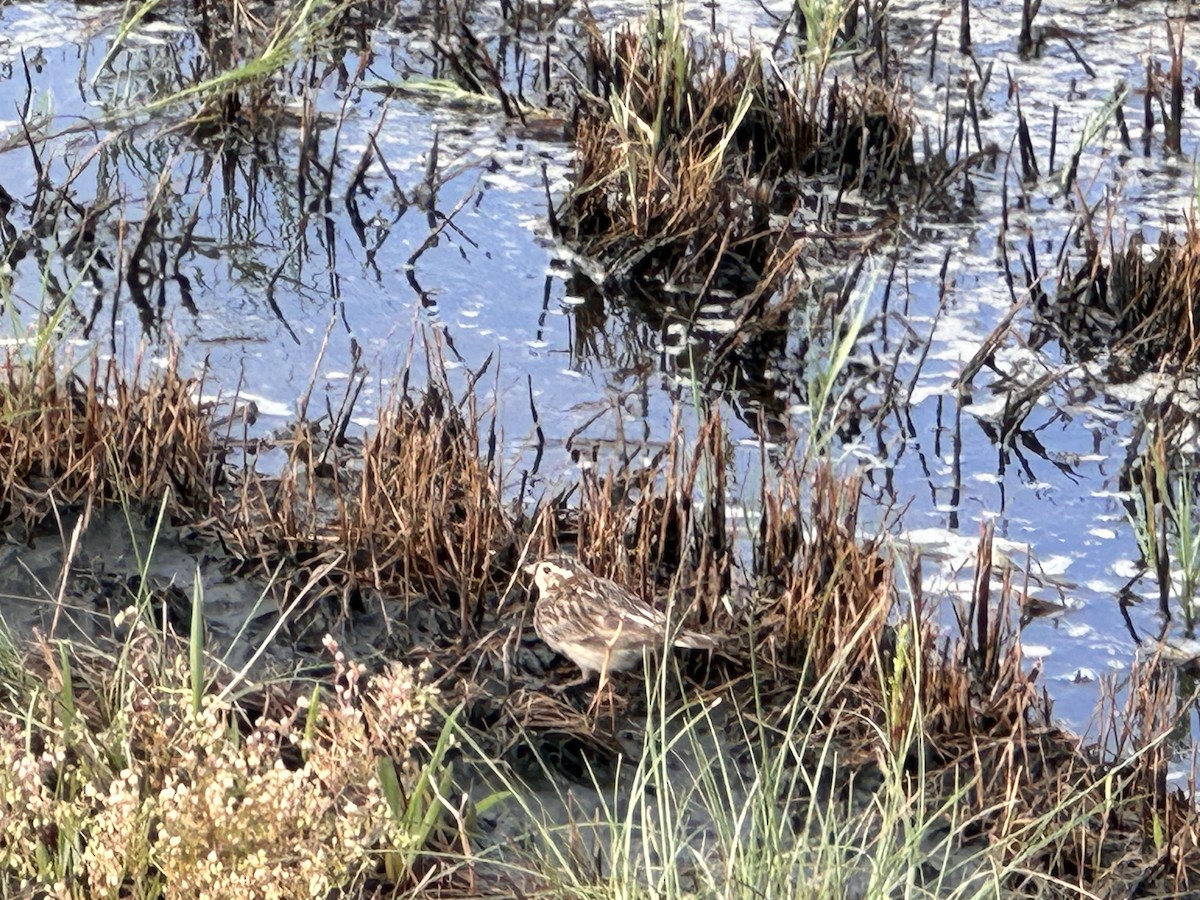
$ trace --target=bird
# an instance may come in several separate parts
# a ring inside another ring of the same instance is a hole
[[[581,669],[581,677],[563,688],[588,682],[595,673],[601,674],[597,695],[611,672],[629,670],[641,662],[643,651],[664,647],[669,633],[672,646],[693,649],[715,649],[718,643],[715,637],[684,629],[671,633],[671,625],[664,612],[643,602],[631,592],[610,579],[596,575],[574,556],[556,552],[525,566],[524,571],[532,576],[539,595],[532,615],[535,632],[553,650],[567,657]]]

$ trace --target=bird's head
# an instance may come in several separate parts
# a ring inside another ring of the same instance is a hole
[[[576,576],[583,570],[581,564],[573,557],[563,554],[554,554],[538,560],[524,567],[526,573],[532,575],[539,592],[543,592]]]

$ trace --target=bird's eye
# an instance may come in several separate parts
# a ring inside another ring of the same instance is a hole
[[[543,565],[542,570],[543,574],[547,575],[551,574],[551,567],[548,565]]]

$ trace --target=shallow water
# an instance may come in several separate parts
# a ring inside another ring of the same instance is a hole
[[[345,89],[329,74],[310,94],[330,122],[346,100],[350,114],[315,134],[320,161],[338,157],[329,207],[306,207],[299,194],[299,129],[262,152],[223,157],[179,134],[156,135],[165,113],[130,134],[104,118],[173,90],[172,66],[198,52],[194,38],[170,12],[142,26],[103,69],[122,5],[19,2],[0,7],[0,188],[30,203],[39,165],[56,185],[71,181],[74,204],[102,207],[95,241],[70,259],[39,235],[4,275],[19,320],[29,327],[54,301],[44,282],[69,295],[67,320],[90,325],[87,340],[126,358],[141,341],[179,340],[191,366],[206,360],[223,393],[257,401],[262,434],[293,420],[310,378],[320,395],[345,391],[356,346],[370,374],[355,419],[364,426],[425,325],[440,334],[450,366],[471,372],[493,359],[480,387],[482,405],[496,412],[506,463],[514,478],[532,463],[531,395],[549,444],[531,491],[551,490],[577,466],[569,451],[664,440],[675,404],[691,404],[690,353],[666,353],[679,329],[647,323],[626,307],[604,309],[597,326],[596,300],[574,297],[547,225],[543,173],[556,197],[565,189],[570,149],[552,136],[533,137],[489,102],[458,103],[384,90],[421,61],[420,47],[393,29],[373,32],[371,68],[363,83]],[[1139,156],[1141,107],[1134,93],[1124,101],[1135,152],[1122,149],[1112,126],[1089,142],[1079,166],[1079,187],[1064,195],[1059,174],[1081,132],[1121,79],[1140,87],[1147,53],[1165,66],[1167,59],[1161,6],[1064,5],[1036,23],[1059,26],[1093,71],[1089,74],[1061,38],[1047,37],[1042,55],[1024,60],[1016,53],[1019,2],[981,4],[972,21],[977,59],[995,64],[981,104],[982,143],[1001,148],[996,171],[974,171],[975,206],[967,215],[904,221],[893,239],[900,258],[886,313],[881,318],[886,278],[875,279],[866,301],[872,319],[855,355],[862,360],[899,358],[897,378],[912,385],[911,410],[837,450],[845,467],[862,466],[879,509],[866,518],[882,523],[889,508],[905,510],[894,527],[897,552],[923,554],[927,594],[954,597],[970,592],[974,547],[982,522],[993,522],[1005,557],[1030,576],[1030,594],[1064,609],[1025,628],[1024,653],[1042,666],[1061,717],[1081,729],[1094,706],[1097,677],[1126,669],[1137,650],[1116,600],[1135,572],[1136,544],[1117,490],[1119,467],[1150,380],[1110,390],[1098,372],[1076,367],[1041,397],[1007,450],[995,442],[1002,374],[1021,386],[1066,364],[1055,347],[1027,350],[1028,313],[1021,314],[998,354],[1000,372],[982,369],[959,409],[953,387],[961,370],[1013,303],[1000,264],[1001,185],[1008,183],[1009,257],[1026,259],[1031,245],[1047,278],[1082,202],[1113,195],[1127,228],[1178,226],[1190,196],[1190,167],[1163,156],[1160,125],[1148,157]],[[892,34],[922,122],[938,130],[944,108],[962,107],[964,79],[979,79],[977,67],[953,51],[958,21],[944,20],[932,80],[928,58],[936,23],[924,3],[891,4]],[[89,251],[110,254],[162,190],[174,194],[154,245],[165,250],[191,240],[141,311],[125,285]],[[754,496],[756,396],[728,400],[730,431],[747,468],[730,489],[739,505]],[[775,27],[759,4],[723,4],[718,15],[739,42],[772,34]],[[1023,187],[1013,147],[1017,113],[1011,78],[1030,126],[1043,177]],[[1145,577],[1131,585],[1130,619],[1139,637],[1158,633],[1157,586]],[[389,172],[375,162],[366,173],[370,195],[357,195],[360,232],[344,199],[352,172],[383,117],[375,139]],[[790,346],[771,361],[781,372],[773,403],[803,429],[808,413],[787,390]],[[45,120],[35,160],[12,111],[26,103]],[[429,237],[431,205],[453,221],[414,263],[410,259]],[[443,180],[433,197],[424,181],[435,134]],[[1054,105],[1059,107],[1056,172],[1046,174]],[[610,4],[591,8],[609,26],[634,8]],[[1195,113],[1185,109],[1183,159],[1196,145]],[[710,8],[693,3],[687,13],[698,26],[708,21]],[[948,254],[948,297],[942,303],[938,272]],[[8,219],[26,234],[30,218],[18,208]],[[78,222],[70,214],[59,222],[59,239]],[[696,332],[697,350],[712,337]]]

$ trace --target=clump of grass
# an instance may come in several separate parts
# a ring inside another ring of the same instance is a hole
[[[80,374],[48,349],[27,358],[8,355],[0,372],[0,523],[20,522],[29,529],[46,519],[57,507],[89,507],[110,502],[139,501],[157,505],[164,495],[170,497],[172,509],[190,508],[204,514],[213,489],[220,478],[208,414],[195,400],[200,381],[180,376],[173,353],[162,367],[152,367],[144,356],[138,356],[129,372],[122,372],[116,362],[101,363],[94,355]]]
[[[731,451],[718,408],[714,406],[698,427],[698,433],[688,437],[677,419],[668,440],[648,466],[634,456],[627,464],[598,474],[588,469],[582,478],[577,509],[559,507],[547,543],[575,543],[581,558],[596,572],[610,576],[621,572],[621,580],[649,597],[662,588],[695,604],[703,620],[710,622],[730,584],[726,485]]]
[[[460,612],[463,636],[477,628],[491,598],[507,584],[516,561],[518,519],[502,497],[498,476],[481,453],[480,417],[469,399],[462,408],[444,377],[417,391],[405,375],[397,392],[379,411],[376,426],[364,440],[345,438],[350,408],[329,429],[311,420],[298,422],[286,440],[287,460],[278,476],[225,466],[225,456],[236,441],[214,435],[213,408],[197,402],[203,379],[183,378],[173,352],[156,368],[139,356],[128,373],[93,356],[80,373],[58,367],[58,357],[46,351],[27,358],[10,356],[0,379],[0,522],[19,522],[31,532],[63,510],[87,510],[113,502],[144,510],[165,507],[171,518],[218,536],[224,547],[273,582],[287,608],[297,596],[335,595],[344,614],[364,592],[403,598],[430,598]],[[282,565],[290,577],[277,578]]]
[[[1194,286],[1200,276],[1200,229],[1192,212],[1181,234],[1164,231],[1153,245],[1139,231],[1126,239],[1108,231],[1107,243],[1093,236],[1085,242],[1083,260],[1073,269],[1064,261],[1057,301],[1051,306],[1051,316],[1065,346],[1080,360],[1105,358],[1112,375],[1127,378],[1168,365],[1191,368],[1200,360],[1200,327],[1197,315],[1199,307]]]
[[[513,518],[502,498],[497,476],[480,454],[479,420],[469,401],[464,415],[448,384],[442,381],[410,395],[404,388],[380,409],[374,430],[361,442],[343,442],[310,423],[298,423],[293,430],[287,461],[278,477],[266,478],[247,471],[235,491],[224,494],[219,515],[224,542],[245,559],[262,561],[270,570],[282,562],[290,572],[313,575],[324,590],[339,597],[346,613],[351,598],[369,592],[407,599],[430,597],[459,611],[463,639],[477,628],[491,598],[506,584],[518,551]],[[294,577],[284,591],[299,592],[307,580]]]
[[[826,85],[810,66],[786,75],[760,51],[741,53],[697,37],[686,28],[676,12],[654,13],[644,27],[625,26],[606,39],[593,24],[587,31],[585,88],[580,91],[575,119],[576,182],[558,216],[564,238],[599,266],[597,276],[607,287],[634,287],[665,302],[665,289],[698,303],[706,297],[767,298],[782,288],[805,246],[789,223],[813,173],[832,174],[846,187],[873,188],[894,184],[912,161],[913,121],[895,89]]]
[[[1185,635],[1191,637],[1195,632],[1197,588],[1200,583],[1200,548],[1197,537],[1195,461],[1188,449],[1193,418],[1184,409],[1169,402],[1155,406],[1135,430],[1120,474],[1120,486],[1125,495],[1124,505],[1139,551],[1140,577],[1149,571],[1157,581],[1158,607],[1166,625],[1177,609],[1181,612]]]
[[[334,663],[333,690],[313,692],[307,704],[276,700],[249,722],[242,704],[214,689],[193,691],[196,674],[186,646],[157,631],[132,608],[122,615],[127,640],[109,652],[41,641],[26,655],[9,651],[1,675],[4,715],[0,730],[0,876],[7,891],[47,890],[60,897],[260,896],[319,897],[362,883],[393,856],[412,860],[428,836],[397,815],[380,767],[386,765],[403,796],[421,801],[430,781],[414,755],[428,726],[435,693],[414,670],[397,665],[369,677],[327,640]],[[415,884],[411,867],[400,876]]]
[[[825,467],[817,467],[810,476],[794,470],[764,484],[762,514],[755,543],[754,572],[758,607],[753,617],[770,626],[761,629],[755,652],[758,658],[772,661],[780,673],[796,672],[781,679],[784,686],[796,678],[802,685],[822,680],[830,697],[843,696],[856,708],[884,708],[884,699],[891,699],[880,674],[887,667],[896,642],[892,622],[897,600],[893,568],[878,542],[860,538],[858,526],[859,480],[839,480]]]
[[[1096,759],[1080,751],[1077,740],[1054,727],[1049,700],[1037,686],[1038,670],[1025,667],[1012,611],[1017,605],[1010,573],[994,586],[990,529],[983,534],[977,556],[974,592],[957,616],[957,642],[947,642],[921,589],[919,569],[904,573],[909,601],[901,605],[893,569],[876,542],[856,547],[856,483],[840,484],[818,473],[802,530],[794,498],[781,505],[768,490],[758,570],[783,586],[769,615],[781,623],[771,640],[785,645],[819,700],[811,714],[830,722],[841,746],[855,748],[866,758],[886,761],[885,776],[899,779],[910,804],[917,798],[934,814],[927,824],[942,829],[947,797],[955,797],[956,841],[986,834],[988,852],[971,851],[994,866],[998,886],[1039,894],[1060,883],[1105,894],[1125,892],[1163,852],[1163,822],[1172,820],[1177,866],[1155,874],[1169,892],[1194,884],[1200,869],[1200,848],[1195,839],[1200,818],[1187,795],[1162,789],[1170,757],[1163,747],[1175,717],[1170,692],[1161,693],[1158,685],[1171,682],[1171,672],[1151,665],[1137,674],[1128,690],[1137,697],[1118,716],[1113,709],[1100,719],[1106,740]],[[845,707],[858,710],[858,716],[838,716]]]

